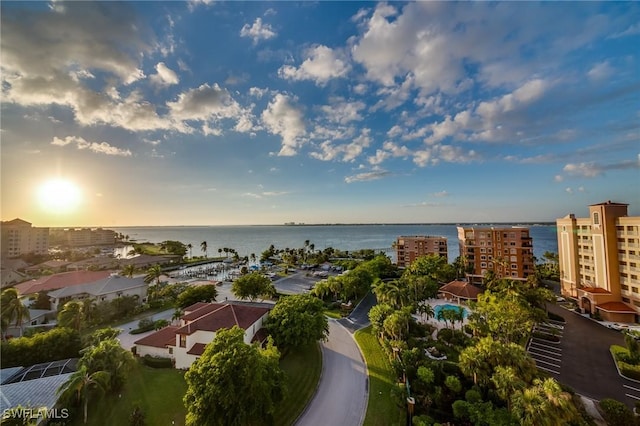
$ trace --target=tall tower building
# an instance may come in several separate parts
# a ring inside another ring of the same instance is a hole
[[[480,283],[487,272],[493,271],[498,278],[509,278],[517,280],[525,280],[534,273],[533,248],[533,242],[527,227],[457,227],[460,251],[460,256],[464,257],[466,266],[473,268],[473,272],[466,274],[471,283]]]
[[[564,296],[576,300],[583,312],[601,316],[605,320],[625,322],[634,322],[640,312],[640,282],[638,278],[640,274],[640,217],[627,217],[628,204],[609,202],[589,205],[589,218],[576,218],[573,213],[557,220],[561,290]]]
[[[448,259],[447,238],[440,236],[401,236],[396,239],[395,246],[397,263],[398,267],[406,267],[410,266],[412,262],[419,257],[431,254],[435,254]]]

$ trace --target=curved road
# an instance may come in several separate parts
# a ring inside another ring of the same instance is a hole
[[[329,327],[330,331],[328,341],[322,344],[323,365],[321,378],[316,394],[296,424],[298,426],[320,426],[325,425],[358,426],[362,424],[366,410],[368,395],[367,371],[359,349],[351,333],[335,320],[329,320]]]

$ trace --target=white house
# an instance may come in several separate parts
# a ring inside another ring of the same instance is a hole
[[[217,331],[221,329],[229,329],[236,325],[245,330],[244,341],[247,345],[253,342],[262,342],[266,337],[266,332],[263,326],[271,307],[265,306],[226,303],[224,304],[199,302],[185,309],[185,314],[181,317],[179,326],[169,326],[138,340],[134,342],[137,355],[142,356],[148,355],[173,359],[177,369],[188,369],[195,360],[204,352],[206,345],[214,339]]]
[[[144,277],[140,277],[130,278],[116,274],[112,274],[107,277],[93,282],[62,288],[52,291],[48,294],[51,300],[51,306],[52,310],[56,310],[65,303],[71,300],[79,300],[89,298],[93,298],[99,303],[105,301],[110,301],[123,296],[137,296],[141,303],[147,296],[148,284],[144,281]]]

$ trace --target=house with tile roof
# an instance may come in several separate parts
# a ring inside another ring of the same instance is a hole
[[[446,299],[454,300],[459,303],[469,301],[476,301],[479,294],[483,292],[481,289],[466,281],[454,280],[443,286],[438,290],[438,295]]]
[[[136,296],[141,303],[147,297],[147,293],[149,284],[145,282],[143,276],[131,278],[114,273],[108,274],[108,276],[98,280],[83,284],[65,287],[48,293],[51,301],[51,307],[54,311],[60,306],[71,300],[80,300],[88,298],[94,299],[97,303],[114,300],[119,297],[128,296]]]
[[[105,271],[74,271],[45,276],[35,279],[23,282],[15,286],[21,296],[32,295],[42,291],[49,291],[96,282],[109,276],[111,272]]]
[[[244,343],[249,344],[256,342],[262,343],[266,338],[266,333],[263,325],[268,316],[271,306],[266,304],[212,303],[204,303],[200,302],[186,308],[178,326],[169,326],[140,339],[134,342],[136,354],[140,356],[147,355],[174,359],[175,368],[188,369],[195,360],[204,352],[206,345],[212,341],[220,329],[229,329],[236,325],[245,330]]]

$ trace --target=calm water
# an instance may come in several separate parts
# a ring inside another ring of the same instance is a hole
[[[440,304],[442,305],[437,305],[432,309],[434,309],[435,317],[437,318],[439,312],[445,310],[452,310],[457,311],[460,307],[459,305],[447,304]],[[466,308],[462,307],[463,313],[463,318],[467,318],[468,314],[468,312]]]
[[[201,243],[206,240],[209,256],[217,256],[220,248],[233,248],[242,256],[250,256],[253,252],[257,257],[272,244],[278,249],[303,247],[306,239],[315,245],[316,250],[331,247],[336,249],[352,251],[362,249],[373,249],[383,251],[393,258],[395,257],[391,246],[398,236],[423,235],[442,236],[447,237],[449,262],[453,261],[459,254],[456,225],[329,225],[307,226],[303,225],[289,226],[218,226],[196,227],[130,227],[108,228],[129,236],[130,240],[156,243],[168,240],[176,240],[188,245],[192,243],[192,256],[202,256]],[[536,225],[529,227],[534,247],[534,255],[540,259],[545,251],[557,252],[556,225]]]

